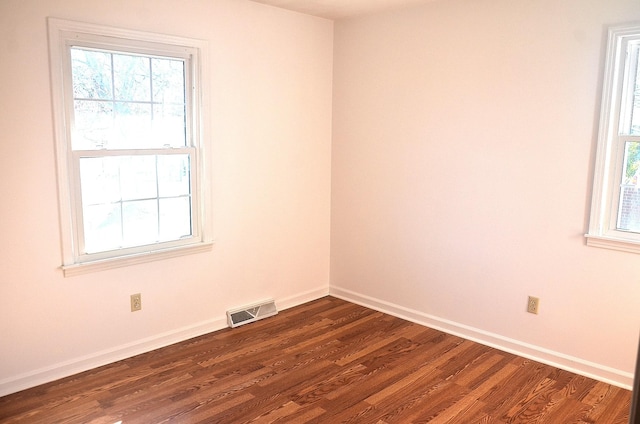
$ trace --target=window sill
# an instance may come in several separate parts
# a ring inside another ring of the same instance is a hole
[[[640,253],[640,241],[634,241],[602,236],[597,236],[586,234],[587,242],[588,246],[604,248],[621,251],[633,253]]]
[[[70,277],[83,274],[138,264],[167,259],[185,255],[205,252],[211,250],[213,246],[213,241],[191,245],[157,251],[147,252],[107,259],[61,266],[65,277]]]

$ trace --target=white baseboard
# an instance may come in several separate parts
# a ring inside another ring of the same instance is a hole
[[[331,285],[329,294],[335,297],[438,330],[507,352],[591,378],[626,389],[631,390],[633,383],[633,374],[575,357],[489,332],[427,314],[385,301],[337,287]]]
[[[0,380],[0,397],[86,371],[186,340],[228,327],[226,316],[223,312],[222,317],[156,335],[112,348],[32,371]],[[276,299],[276,303],[279,310],[284,310],[329,295],[329,288],[325,287],[312,290],[282,299]]]
[[[624,388],[631,390],[633,382],[633,374],[622,371],[550,350],[426,314],[384,301],[336,287],[322,287],[275,301],[279,310],[285,310],[325,296],[330,295],[432,328],[540,362]],[[203,322],[102,351],[8,378],[0,381],[0,397],[105,365],[228,327],[225,316]]]
[[[0,381],[0,396],[2,396],[53,381],[95,368],[179,342],[227,327],[226,317],[202,322],[194,325],[163,333],[150,337],[84,356],[5,379]]]
[[[309,302],[329,295],[329,286],[326,286],[315,289],[292,296],[278,300],[276,300],[276,304],[279,310],[283,310]]]

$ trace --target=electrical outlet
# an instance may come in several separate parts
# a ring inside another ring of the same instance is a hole
[[[141,310],[142,305],[141,304],[141,294],[139,293],[137,294],[133,294],[130,296],[131,312],[133,312]]]
[[[539,298],[531,296],[528,297],[527,312],[534,314],[538,314],[539,304]]]

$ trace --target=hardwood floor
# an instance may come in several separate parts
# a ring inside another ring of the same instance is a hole
[[[628,423],[631,392],[618,388],[393,317],[331,297],[327,297],[281,312],[274,317],[234,329],[226,329],[28,390],[0,398],[0,423],[92,423],[96,424],[171,423],[406,423]]]

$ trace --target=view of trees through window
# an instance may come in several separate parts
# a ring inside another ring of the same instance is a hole
[[[71,53],[73,99],[72,151],[78,155],[82,202],[83,238],[85,252],[92,253],[179,239],[192,234],[191,203],[191,154],[188,149],[186,94],[186,65],[184,60],[73,47]]]
[[[617,229],[627,231],[640,232],[640,142],[627,140],[624,144],[624,164],[622,170],[622,176],[617,224]],[[627,66],[627,72],[629,81],[626,85],[628,102],[627,107],[622,109],[621,120],[622,124],[621,135],[640,136],[640,66],[639,43],[630,44]]]
[[[154,58],[71,48],[75,123],[72,149],[77,150],[100,149],[125,149],[169,146],[173,147],[186,146],[185,105],[185,65],[183,60]]]

